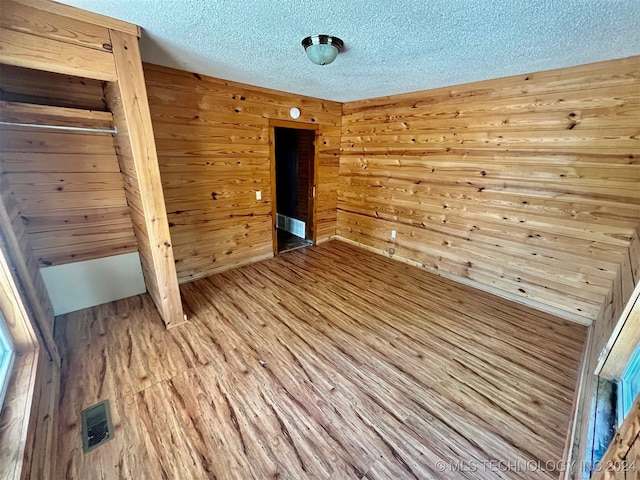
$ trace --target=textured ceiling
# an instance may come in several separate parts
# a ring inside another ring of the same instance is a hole
[[[326,99],[346,101],[420,90],[635,55],[640,53],[640,0],[634,0],[305,0],[61,0],[65,3],[140,25],[144,29],[140,47],[145,61],[230,80]],[[311,64],[299,42],[310,34],[333,34],[344,40],[346,49],[333,64],[323,67]]]

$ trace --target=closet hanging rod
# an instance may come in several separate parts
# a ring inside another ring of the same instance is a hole
[[[34,128],[55,129],[69,131],[100,133],[117,134],[117,130],[115,127],[112,129],[105,129],[86,127],[65,126],[59,125],[34,124],[30,123],[8,122],[4,121],[0,121],[0,125]]]

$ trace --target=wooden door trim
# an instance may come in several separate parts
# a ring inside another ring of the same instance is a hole
[[[318,160],[319,158],[318,147],[320,139],[320,130],[316,128],[314,139],[314,152],[312,164],[313,172],[311,180],[313,181],[311,186],[312,190],[311,200],[312,204],[308,210],[311,210],[312,232],[311,241],[312,239],[312,245],[316,245],[317,233],[317,203],[316,201],[318,193],[318,171]]]
[[[319,130],[320,125],[312,123],[305,123],[293,121],[274,119],[269,119],[269,127],[278,127],[294,129],[311,130]]]
[[[313,211],[312,226],[312,243],[316,245],[316,208],[317,186],[318,141],[320,126],[317,124],[312,124],[285,120],[273,119],[269,119],[269,141],[271,172],[271,188],[272,210],[272,239],[273,253],[274,257],[278,255],[277,232],[277,206],[276,195],[275,142],[275,128],[277,127],[304,130],[312,130],[316,132],[314,143],[313,176],[313,183],[312,188],[316,186],[316,195],[311,199],[313,203],[312,207]]]
[[[272,248],[274,257],[278,255],[277,224],[277,213],[276,190],[276,179],[275,156],[275,125],[269,124],[269,138],[270,160],[270,174],[272,213]]]

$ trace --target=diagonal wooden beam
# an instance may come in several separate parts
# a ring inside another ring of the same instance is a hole
[[[117,128],[116,145],[121,168],[124,176],[126,191],[138,244],[147,288],[167,328],[183,322],[184,318],[160,174],[138,43],[136,36],[112,30],[111,35],[118,82],[107,85],[106,94],[114,115],[114,122]]]

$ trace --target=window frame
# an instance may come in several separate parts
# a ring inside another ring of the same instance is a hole
[[[618,426],[620,426],[631,408],[640,390],[640,344],[638,344],[635,349],[618,383],[617,400],[617,414]]]
[[[12,337],[6,324],[6,320],[0,310],[0,412],[3,406],[16,357],[16,352]]]

